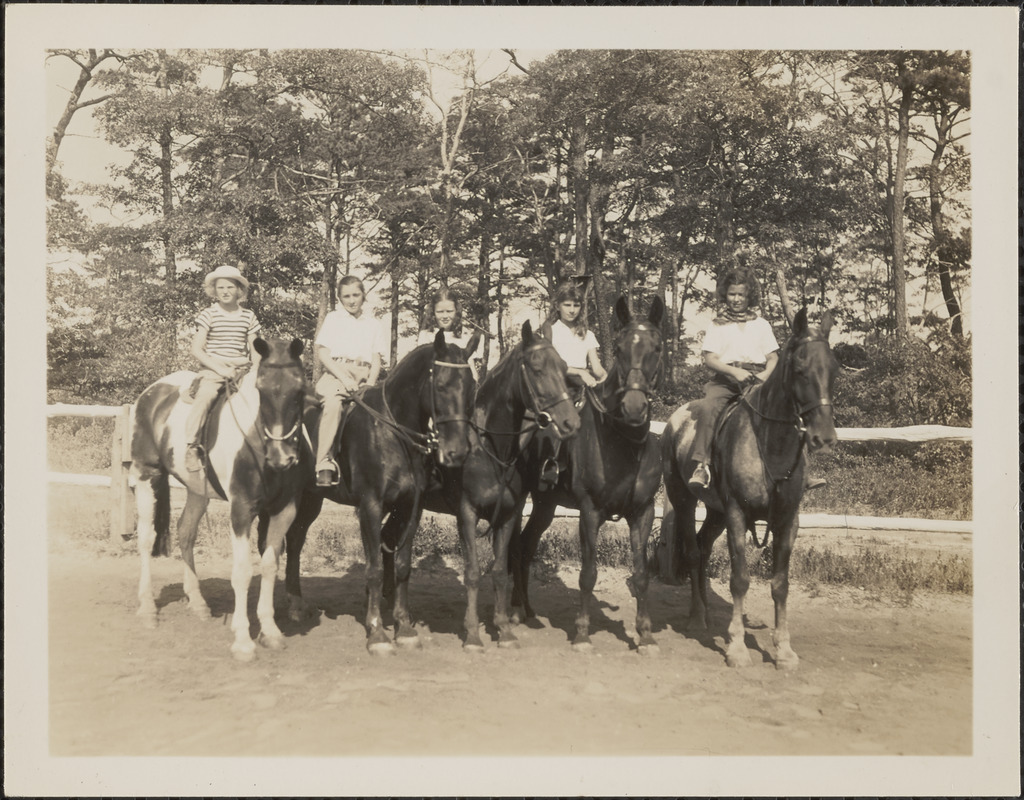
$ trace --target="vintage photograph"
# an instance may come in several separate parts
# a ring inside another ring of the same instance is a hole
[[[33,510],[31,634],[42,660],[6,671],[6,706],[31,682],[43,701],[25,714],[27,760],[7,793],[381,794],[910,794],[1019,792],[1018,694],[1015,507],[991,502],[1018,485],[1010,383],[991,363],[1012,358],[1014,225],[1016,116],[1015,38],[996,34],[1016,13],[841,14],[855,36],[824,35],[814,14],[785,9],[808,30],[779,36],[775,16],[632,8],[663,24],[743,21],[737,36],[614,35],[622,16],[573,12],[577,35],[537,34],[557,19],[494,9],[295,9],[307,30],[270,8],[126,14],[121,34],[71,24],[19,10],[22,61],[38,113],[8,151],[8,205],[32,209],[6,260],[5,523]],[[33,426],[17,432],[12,383],[23,318]],[[214,37],[172,29],[210,14],[236,21],[249,12],[269,24]],[[370,34],[307,32],[314,23],[363,22]],[[324,765],[289,784],[278,761]],[[426,21],[460,23],[462,33],[420,32]],[[12,491],[24,457],[32,494]],[[728,773],[775,756],[764,775]],[[916,36],[887,34],[914,19]]]

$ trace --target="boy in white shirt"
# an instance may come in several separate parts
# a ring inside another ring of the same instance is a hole
[[[340,468],[331,456],[331,449],[341,421],[344,403],[362,386],[376,383],[381,369],[385,345],[381,325],[372,315],[364,310],[365,290],[360,279],[352,275],[343,277],[339,284],[340,308],[328,313],[315,340],[316,350],[325,371],[316,384],[316,391],[323,404],[317,443],[316,486],[327,487],[337,485],[340,479]]]

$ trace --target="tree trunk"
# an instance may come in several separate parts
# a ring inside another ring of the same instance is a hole
[[[898,134],[892,210],[893,251],[892,270],[892,278],[894,301],[894,334],[897,339],[905,339],[909,332],[909,324],[906,297],[905,236],[904,208],[905,204],[905,180],[907,168],[910,111],[913,93],[913,83],[906,62],[906,57],[901,54],[898,58],[898,78],[901,91],[898,113]]]
[[[483,328],[483,353],[487,353],[489,348],[490,330],[489,322],[490,302],[490,264],[489,257],[491,249],[491,236],[485,220],[480,243],[478,293],[478,301],[484,315],[479,325]],[[486,376],[486,357],[479,375],[479,381]]]
[[[75,113],[82,107],[80,103],[82,95],[92,78],[94,69],[105,60],[114,56],[113,50],[103,50],[100,54],[94,49],[88,49],[88,59],[83,62],[75,60],[80,69],[79,75],[71,91],[62,113],[47,144],[46,153],[46,163],[47,177],[52,172],[56,164],[60,146],[72,119]],[[93,105],[103,100],[93,100],[83,105]],[[68,53],[64,53],[67,57],[71,57]]]
[[[954,291],[951,272],[954,257],[950,235],[946,227],[942,211],[941,160],[948,141],[951,123],[946,109],[942,109],[936,121],[937,140],[928,171],[930,220],[933,230],[935,254],[939,280],[943,298],[951,324],[951,332],[955,337],[962,338],[963,330],[961,309]]]
[[[499,358],[505,354],[506,350],[506,343],[504,333],[504,301],[503,288],[506,276],[505,269],[505,246],[503,242],[499,252],[498,273],[498,277],[496,289],[496,332],[499,350]],[[485,350],[485,355],[489,352]],[[480,375],[482,380],[483,374]]]
[[[572,125],[569,170],[574,200],[575,264],[575,274],[579,276],[587,273],[589,244],[587,212],[589,200],[586,172],[586,134],[585,123],[582,118],[577,118]]]
[[[160,134],[160,145],[161,153],[160,164],[162,196],[163,229],[161,235],[163,247],[165,274],[166,280],[173,285],[176,279],[176,263],[171,234],[172,219],[174,210],[173,203],[172,164],[172,137],[169,123],[162,127]]]

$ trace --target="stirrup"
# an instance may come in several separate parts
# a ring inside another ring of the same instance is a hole
[[[326,458],[317,465],[316,476],[316,485],[319,487],[330,487],[337,486],[340,482],[340,467],[334,459],[330,458]]]
[[[543,486],[540,488],[550,488],[557,484],[561,471],[558,463],[556,459],[552,457],[548,457],[544,461],[541,467],[539,478],[542,484],[548,484],[548,486]]]

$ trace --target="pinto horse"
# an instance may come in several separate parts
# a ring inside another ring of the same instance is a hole
[[[244,376],[233,393],[216,402],[210,412],[205,437],[206,465],[202,472],[188,472],[183,464],[187,444],[184,427],[190,406],[181,398],[196,377],[192,372],[177,372],[150,385],[137,400],[131,450],[138,514],[138,545],[141,562],[138,612],[148,627],[156,626],[157,610],[154,600],[149,557],[168,554],[170,531],[169,475],[174,475],[189,491],[177,528],[180,552],[184,563],[184,589],[191,610],[201,618],[209,618],[210,610],[202,596],[195,568],[193,549],[199,524],[212,495],[228,501],[233,532],[233,565],[231,581],[235,597],[232,652],[239,660],[251,660],[256,648],[248,630],[247,597],[252,571],[249,536],[250,525],[259,511],[268,518],[269,534],[261,562],[262,580],[257,608],[261,644],[276,650],[284,646],[283,637],[273,618],[273,590],[284,536],[295,515],[297,498],[312,468],[312,456],[301,432],[305,384],[301,340],[255,339],[254,348],[261,357],[258,367]]]
[[[365,554],[368,604],[365,621],[368,634],[367,647],[372,654],[392,653],[395,649],[383,626],[381,611],[383,578],[382,551],[397,554],[397,596],[395,600],[395,641],[402,645],[420,645],[408,608],[408,584],[411,571],[412,541],[422,513],[422,496],[434,461],[444,467],[460,467],[469,452],[469,413],[476,387],[467,357],[475,350],[480,335],[472,337],[465,350],[447,342],[440,330],[433,343],[419,346],[403,358],[383,382],[360,393],[345,412],[331,453],[341,468],[340,484],[326,489],[310,484],[303,494],[295,519],[287,534],[286,585],[293,615],[301,610],[300,555],[309,528],[320,513],[325,498],[357,508]],[[319,408],[307,415],[307,427],[315,434],[319,421]],[[382,517],[388,515],[388,526],[382,530]]]
[[[571,438],[579,427],[579,416],[569,396],[565,380],[566,365],[548,339],[534,333],[528,320],[522,327],[522,343],[505,354],[479,385],[473,415],[470,452],[461,469],[441,469],[441,484],[432,487],[424,497],[425,509],[456,516],[463,548],[467,597],[464,648],[470,652],[481,652],[484,646],[479,633],[478,598],[480,575],[476,531],[478,521],[487,521],[491,533],[494,562],[492,570],[495,600],[494,617],[499,647],[518,647],[511,625],[508,600],[508,549],[513,527],[520,519],[529,489],[536,481],[521,444],[525,430],[527,436],[549,425],[560,439]]]
[[[510,559],[514,582],[513,607],[522,607],[523,616],[528,619],[535,617],[528,596],[529,569],[542,534],[549,528],[558,505],[579,509],[579,533],[581,546],[580,603],[573,648],[590,650],[589,611],[597,574],[596,556],[598,530],[607,519],[625,517],[629,524],[633,571],[627,585],[637,600],[636,628],[640,653],[651,653],[658,647],[652,635],[647,598],[648,581],[646,550],[655,512],[655,497],[661,482],[661,457],[657,437],[650,435],[651,395],[663,372],[661,323],[665,305],[659,296],[654,298],[647,319],[633,319],[625,298],[621,296],[614,307],[620,328],[615,337],[615,360],[607,380],[599,388],[587,389],[580,413],[580,431],[567,446],[568,470],[563,473],[558,484],[550,491],[533,490],[533,511],[525,528],[514,533]]]
[[[726,656],[729,666],[748,666],[752,658],[744,642],[743,605],[750,584],[745,552],[745,536],[757,520],[765,520],[773,536],[773,570],[771,590],[775,608],[774,642],[777,669],[795,669],[800,661],[791,646],[787,615],[790,558],[798,530],[798,511],[804,490],[805,450],[829,450],[836,440],[832,406],[832,387],[839,366],[827,342],[832,320],[827,312],[817,327],[808,324],[806,306],[792,320],[792,333],[772,374],[764,383],[746,391],[739,401],[728,408],[717,429],[712,448],[712,479],[709,487],[693,494],[685,479],[693,472],[692,446],[696,421],[695,401],[679,408],[672,415],[663,434],[663,465],[667,499],[675,509],[674,543],[691,582],[690,629],[706,629],[708,622],[707,597],[707,569],[713,543],[727,527],[731,569],[730,587],[733,603]],[[704,502],[708,513],[698,534],[695,529],[694,510],[699,499]]]

